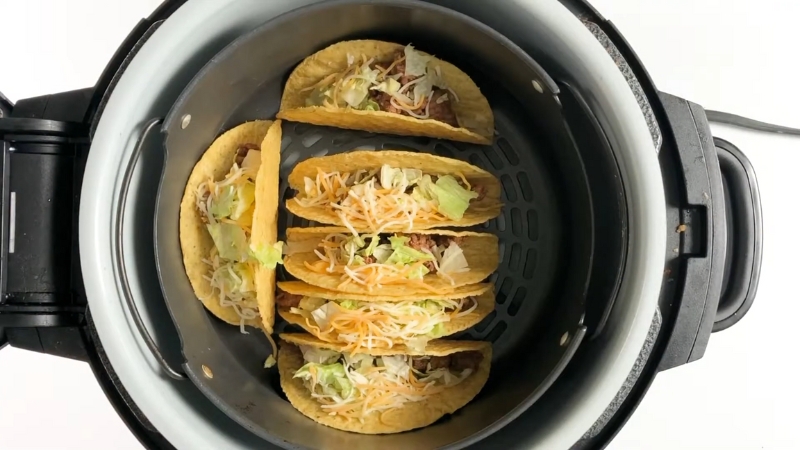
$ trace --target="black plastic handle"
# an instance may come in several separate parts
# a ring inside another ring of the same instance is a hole
[[[754,169],[744,154],[731,143],[715,137],[714,142],[716,147],[722,176],[727,220],[727,231],[728,239],[722,291],[712,332],[724,330],[739,322],[749,310],[754,300],[759,282],[762,254],[763,235],[761,203],[758,185]]]

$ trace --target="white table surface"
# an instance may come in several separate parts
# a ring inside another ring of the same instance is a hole
[[[732,141],[751,158],[758,176],[763,204],[765,245],[761,281],[756,302],[747,317],[733,328],[713,336],[703,360],[660,374],[635,414],[610,447],[614,450],[671,449],[800,449],[797,406],[800,401],[800,385],[797,381],[796,317],[800,317],[800,296],[795,284],[800,275],[797,195],[800,191],[800,139],[712,126],[715,135]],[[800,1],[781,0],[593,0],[595,7],[621,29],[661,90],[695,101],[707,108],[723,110],[800,128],[800,24]],[[12,100],[91,86],[134,24],[158,5],[160,0],[0,0],[0,90]],[[86,364],[5,347],[0,353],[0,450],[43,449],[137,449],[142,448],[111,408]]]

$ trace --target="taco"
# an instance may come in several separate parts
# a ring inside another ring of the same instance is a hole
[[[481,144],[491,144],[494,136],[494,116],[488,101],[470,77],[456,66],[413,48],[394,43],[372,40],[355,40],[341,42],[330,46],[305,59],[291,74],[284,89],[278,118],[321,125],[389,134],[424,136]]]
[[[225,322],[240,326],[243,333],[245,325],[264,328],[270,333],[274,322],[274,270],[276,264],[281,263],[282,243],[277,241],[277,190],[280,131],[280,121],[253,121],[235,127],[216,139],[195,166],[189,178],[181,204],[180,217],[180,241],[185,269],[196,296],[211,313]]]
[[[343,351],[340,344],[326,343],[306,334],[280,334],[282,341],[278,359],[281,386],[291,404],[300,412],[318,423],[341,430],[367,434],[396,433],[426,426],[466,405],[481,391],[489,376],[492,354],[491,344],[487,342],[467,341],[432,341],[424,351],[416,351],[400,346],[386,350],[374,350],[367,353],[351,354]]]
[[[501,182],[489,172],[463,161],[426,154],[398,151],[354,151],[328,156],[308,159],[298,164],[289,175],[289,185],[299,193],[286,202],[287,209],[296,215],[316,222],[346,227],[360,231],[405,231],[427,229],[437,227],[464,227],[483,223],[499,215],[503,205],[501,201]]]
[[[457,232],[446,230],[421,230],[411,234],[370,234],[352,235],[347,228],[327,227],[313,228],[287,228],[287,249],[283,265],[291,275],[309,284],[332,290],[354,294],[377,294],[396,297],[404,297],[415,294],[449,293],[460,287],[481,282],[495,271],[499,262],[499,249],[497,236],[491,234],[471,232]]]
[[[342,345],[341,351],[354,352],[393,348],[400,343],[417,350],[424,349],[429,340],[450,335],[474,326],[494,310],[495,303],[492,284],[481,284],[460,287],[448,294],[415,294],[398,297],[378,295],[349,294],[327,290],[301,282],[278,282],[276,302],[280,316],[291,324],[298,325],[321,340]]]

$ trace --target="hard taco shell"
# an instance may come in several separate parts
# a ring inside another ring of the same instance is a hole
[[[334,44],[306,58],[291,74],[286,84],[277,118],[334,127],[400,135],[422,136],[482,144],[491,144],[494,134],[494,116],[488,101],[471,78],[456,66],[434,57],[431,64],[439,67],[446,84],[458,95],[458,101],[452,102],[453,109],[463,128],[459,128],[431,119],[420,119],[382,111],[365,111],[339,108],[331,109],[320,106],[306,106],[305,101],[311,93],[308,89],[331,74],[344,72],[348,66],[348,55],[358,58],[362,55],[380,61],[390,61],[395,53],[404,50],[404,45],[374,40],[353,40]]]
[[[493,311],[495,306],[495,297],[493,291],[493,285],[487,283],[475,285],[463,286],[450,293],[439,295],[414,294],[401,297],[393,297],[382,295],[370,295],[350,294],[327,290],[301,282],[283,282],[277,284],[280,289],[291,294],[322,298],[328,300],[351,300],[367,302],[419,301],[430,299],[459,299],[471,296],[476,296],[477,307],[469,314],[457,318],[449,322],[444,323],[444,330],[442,336],[448,336],[467,329],[475,325]],[[304,317],[298,314],[291,313],[289,308],[279,308],[278,313],[285,320],[291,324],[298,325],[319,339],[323,339],[316,328],[308,326]],[[396,339],[394,344],[403,344],[403,339]]]
[[[403,407],[369,414],[363,421],[330,415],[310,394],[300,379],[293,378],[294,373],[304,364],[302,353],[296,345],[307,345],[334,350],[342,347],[336,344],[326,343],[306,334],[280,334],[280,338],[286,341],[281,343],[278,359],[281,387],[292,405],[300,412],[318,423],[338,429],[365,434],[381,434],[402,432],[430,425],[443,416],[454,412],[469,403],[480,391],[487,381],[490,371],[492,352],[491,346],[488,342],[466,341],[431,341],[424,352],[415,352],[397,347],[390,350],[374,350],[369,353],[375,356],[400,354],[442,356],[459,352],[473,350],[482,352],[484,357],[477,371],[455,386],[433,395],[421,402],[406,403]]]
[[[196,192],[199,185],[210,178],[221,180],[227,175],[233,165],[237,150],[242,145],[248,143],[261,143],[273,121],[258,120],[242,124],[225,132],[215,140],[194,167],[186,186],[180,209],[179,232],[184,265],[186,272],[196,296],[210,312],[225,322],[235,325],[240,325],[240,316],[230,307],[222,307],[213,292],[211,285],[204,277],[208,271],[208,266],[203,262],[215,245],[202,220],[202,216],[195,206],[197,197]],[[246,325],[259,326],[259,320],[246,321]]]
[[[261,145],[261,164],[257,176],[256,185],[255,206],[251,236],[251,242],[254,247],[270,246],[277,242],[277,219],[278,213],[280,150],[282,136],[281,121],[277,120],[270,127]],[[257,299],[262,323],[266,330],[271,331],[274,325],[275,313],[275,270],[259,265],[256,274]]]
[[[459,178],[458,174],[463,175],[471,185],[482,185],[486,190],[486,195],[479,201],[472,201],[461,220],[444,219],[435,221],[425,220],[415,220],[413,225],[415,230],[443,227],[465,227],[483,223],[500,215],[503,204],[501,200],[502,187],[500,181],[490,173],[465,161],[428,154],[403,151],[384,150],[386,151],[356,151],[327,156],[311,158],[301,162],[291,172],[288,179],[291,188],[297,191],[303,192],[305,177],[315,179],[319,169],[325,172],[346,172],[353,173],[358,170],[365,170],[369,171],[380,168],[385,164],[398,168],[418,169],[429,175],[450,175]],[[303,207],[293,198],[286,201],[286,207],[293,214],[316,222],[340,226],[344,226],[338,215],[329,207]],[[352,220],[352,225],[359,231],[369,230],[369,225],[363,220]],[[385,231],[401,231],[405,229],[405,224],[392,227],[387,227]]]
[[[469,267],[468,272],[449,274],[454,283],[437,275],[426,274],[423,279],[425,286],[418,279],[396,284],[384,284],[379,288],[374,288],[372,292],[366,287],[352,282],[340,287],[343,278],[338,274],[319,274],[306,267],[305,262],[312,263],[320,259],[313,251],[316,242],[320,242],[326,236],[333,233],[348,234],[347,228],[329,227],[317,227],[315,228],[287,228],[287,246],[301,248],[300,252],[287,254],[284,259],[284,267],[293,276],[309,284],[331,290],[345,292],[349,294],[372,294],[397,297],[420,294],[426,295],[450,293],[459,287],[479,283],[487,278],[497,269],[499,262],[499,248],[497,236],[487,233],[465,232],[456,232],[448,230],[424,230],[414,231],[418,234],[456,236],[465,237],[461,246]]]

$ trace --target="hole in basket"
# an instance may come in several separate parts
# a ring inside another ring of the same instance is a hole
[[[501,176],[501,182],[506,198],[510,202],[517,202],[517,196],[516,189],[510,176],[506,174]]]
[[[292,142],[293,141],[291,136],[283,136],[283,138],[281,142],[281,152],[285,151]]]
[[[478,167],[483,168],[485,169],[485,165],[481,158],[479,157],[477,153],[471,153],[468,159],[470,163]]]
[[[497,145],[503,153],[508,161],[513,166],[519,164],[519,158],[515,151],[510,144],[505,138],[499,138],[497,141]]]
[[[538,253],[536,249],[530,248],[527,253],[525,263],[523,270],[523,277],[526,279],[532,279],[536,266],[538,257]]]
[[[498,290],[496,294],[496,303],[500,304],[504,304],[508,295],[509,295],[513,286],[513,281],[510,277],[506,277],[503,281]]]
[[[356,140],[356,136],[349,134],[342,134],[333,138],[331,142],[333,146],[338,147],[343,145],[348,144]]]
[[[527,211],[528,238],[533,241],[537,241],[539,237],[539,231],[538,212],[532,209]]]
[[[431,142],[432,140],[433,139],[425,136],[415,136],[411,137],[411,140],[416,143],[423,146],[428,146]]]
[[[497,310],[493,311],[476,325],[474,328],[477,333],[482,333],[492,324],[495,319],[497,315]]]
[[[519,269],[521,261],[522,250],[520,244],[514,243],[511,248],[510,256],[508,265],[510,270],[515,271]]]
[[[452,158],[454,157],[454,154],[450,148],[446,145],[441,143],[437,143],[434,147],[434,153],[441,156]]]
[[[502,261],[504,260],[505,255],[506,245],[505,241],[501,241],[500,243],[499,241],[499,260]]]
[[[509,315],[513,316],[517,314],[523,302],[527,296],[527,291],[524,287],[520,287],[515,293],[510,303],[507,311]]]
[[[294,128],[295,133],[298,134],[303,134],[312,128],[312,125],[304,123],[297,123]]]
[[[517,179],[519,183],[521,190],[522,195],[525,201],[533,201],[533,191],[527,174],[523,172],[517,173]]]
[[[506,229],[506,220],[504,215],[501,215],[496,218],[497,224],[497,230],[501,232],[505,231]]]
[[[372,145],[361,145],[363,146],[359,146],[352,149],[354,151],[374,151],[376,150],[376,146]]]
[[[496,150],[492,148],[493,149],[484,151],[484,155],[486,156],[490,163],[495,169],[499,170],[503,168],[503,163],[499,155]]]
[[[512,233],[516,236],[522,237],[523,233],[523,227],[524,225],[522,221],[521,214],[521,210],[517,208],[513,208],[511,211],[511,215]]]
[[[493,343],[498,339],[507,328],[507,324],[503,321],[499,321],[494,327],[487,335],[486,340],[487,340]]]
[[[386,142],[381,145],[381,149],[388,150],[392,150],[412,152],[418,153],[420,150],[414,147],[402,144]]]
[[[302,143],[304,147],[309,148],[318,142],[323,138],[322,134],[312,134],[304,137],[303,136]]]
[[[300,153],[297,149],[293,149],[287,152],[282,152],[285,156],[281,165],[284,168],[293,167],[300,157]]]
[[[319,151],[314,153],[312,156],[316,157],[320,157],[324,156],[328,153],[328,149],[323,149]]]

